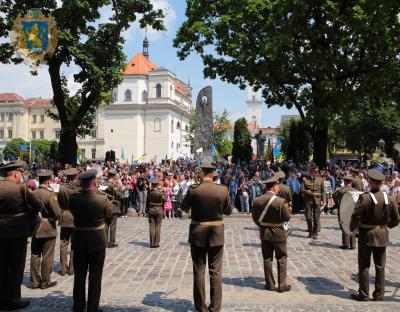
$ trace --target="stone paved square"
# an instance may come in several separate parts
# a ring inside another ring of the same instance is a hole
[[[386,293],[384,302],[357,303],[349,299],[350,293],[357,291],[357,251],[338,249],[341,242],[341,233],[336,220],[323,220],[321,233],[317,241],[308,240],[305,230],[305,222],[299,219],[292,221],[295,229],[288,242],[288,282],[293,287],[290,293],[280,294],[265,291],[260,244],[256,227],[250,218],[225,218],[225,231],[226,241],[223,268],[223,311],[399,311],[400,291],[400,229],[391,230],[391,244],[388,249],[386,277]],[[188,243],[187,243],[189,220],[164,220],[162,228],[161,249],[150,249],[148,242],[148,220],[144,218],[131,217],[118,220],[118,248],[108,249],[104,269],[101,307],[106,311],[194,311],[192,300],[192,267]],[[58,285],[47,290],[30,290],[29,275],[30,251],[28,254],[22,296],[32,300],[30,307],[23,311],[70,311],[72,307],[72,296],[73,276],[58,276],[59,263],[58,242],[52,279],[58,281]],[[373,270],[371,270],[371,293],[373,289]]]

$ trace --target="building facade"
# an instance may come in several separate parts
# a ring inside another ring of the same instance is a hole
[[[143,53],[137,53],[129,62],[123,74],[125,79],[113,92],[112,102],[99,108],[96,114],[95,126],[90,135],[83,138],[78,137],[78,145],[80,150],[81,158],[90,159],[104,159],[106,151],[113,150],[117,158],[121,160],[141,159],[142,161],[161,160],[165,158],[174,158],[190,156],[190,143],[185,139],[189,128],[189,117],[192,102],[191,87],[178,79],[170,70],[158,67],[148,59],[148,53],[145,40]],[[27,141],[37,139],[56,140],[60,138],[60,123],[47,116],[46,109],[58,113],[49,99],[25,99],[15,93],[2,93],[0,97],[0,153],[12,138],[21,138]]]

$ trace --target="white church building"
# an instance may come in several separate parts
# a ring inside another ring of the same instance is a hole
[[[107,151],[114,150],[117,159],[150,161],[154,160],[158,162],[165,158],[174,158],[190,156],[190,144],[186,139],[187,132],[189,127],[189,115],[191,110],[192,96],[192,87],[178,79],[173,72],[165,68],[156,66],[149,58],[147,38],[143,43],[143,53],[137,53],[129,62],[123,74],[123,81],[113,92],[113,99],[111,103],[101,106],[96,113],[95,126],[90,135],[84,138],[78,138],[78,144],[82,159],[104,159]],[[34,139],[58,140],[60,135],[60,124],[46,115],[47,108],[56,113],[50,99],[25,99],[14,93],[2,93],[0,97],[0,154],[9,140],[16,138],[21,138],[27,141]]]

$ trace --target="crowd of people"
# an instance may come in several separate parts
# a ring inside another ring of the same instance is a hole
[[[195,277],[199,282],[195,306],[204,311],[204,280],[198,276],[204,269],[205,264],[201,260],[208,252],[214,257],[219,275],[222,261],[222,248],[210,248],[223,246],[223,227],[219,231],[208,232],[207,228],[221,227],[223,214],[229,214],[235,209],[242,214],[251,214],[255,223],[260,227],[266,279],[266,289],[285,292],[290,290],[290,285],[286,285],[286,241],[289,231],[286,227],[292,213],[305,213],[310,238],[317,239],[321,229],[320,214],[336,214],[343,192],[349,190],[364,192],[379,192],[392,195],[400,204],[400,177],[396,168],[378,170],[344,163],[328,165],[320,171],[314,164],[296,165],[291,162],[270,165],[262,161],[254,161],[248,164],[229,164],[225,163],[205,164],[195,160],[181,159],[171,163],[158,163],[130,164],[126,162],[98,161],[63,167],[46,163],[28,166],[20,162],[1,166],[0,189],[0,246],[14,251],[10,254],[0,256],[0,309],[13,310],[25,307],[30,303],[19,300],[27,247],[25,238],[32,235],[31,246],[30,279],[32,288],[47,289],[57,284],[51,280],[57,235],[60,234],[60,275],[74,275],[74,311],[97,311],[100,298],[102,268],[104,263],[105,248],[116,248],[117,218],[126,218],[129,213],[149,217],[150,247],[159,248],[162,219],[180,218],[185,211],[191,219],[190,236]],[[275,250],[280,279],[276,289],[272,271],[272,257]],[[343,248],[355,249],[355,237],[343,233]],[[214,303],[220,310],[221,289],[217,277],[212,277],[212,284],[218,289]],[[89,299],[85,300],[85,280],[89,269]],[[393,204],[397,217],[389,226],[397,225],[398,213]],[[68,251],[71,240],[73,253]],[[79,207],[91,207],[85,211]],[[380,200],[387,201],[385,194]],[[195,230],[197,225],[202,231]]]

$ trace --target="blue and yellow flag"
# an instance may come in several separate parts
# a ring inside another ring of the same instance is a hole
[[[212,151],[211,149],[212,156],[212,160],[214,161],[218,161],[219,155],[219,153],[214,144],[212,144]]]
[[[124,149],[122,146],[121,153],[121,160],[124,161],[125,160],[125,156]]]

